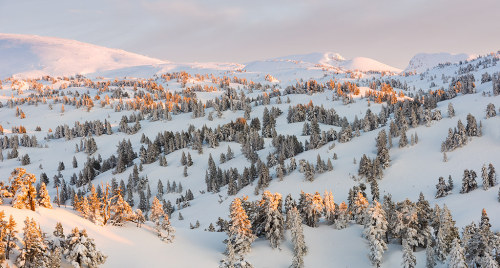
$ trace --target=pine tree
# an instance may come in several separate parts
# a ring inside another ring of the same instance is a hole
[[[495,117],[496,115],[495,105],[493,103],[489,103],[487,106],[486,111],[486,118]]]
[[[10,251],[14,248],[16,247],[16,242],[18,241],[17,236],[18,231],[16,229],[17,224],[14,220],[12,215],[10,215],[9,220],[9,221],[4,224],[3,218],[4,216],[3,211],[1,211],[0,218],[2,231],[1,232],[2,242],[1,240],[2,245],[1,248],[4,249],[5,259],[10,259]],[[3,245],[4,241],[6,245]]]
[[[444,205],[439,218],[439,224],[437,228],[436,249],[436,258],[442,262],[446,261],[446,256],[450,253],[451,245],[454,239],[459,237],[458,230],[455,226],[455,222],[453,219],[450,211],[446,205]]]
[[[97,248],[95,244],[94,239],[88,237],[86,230],[79,231],[77,227],[75,227],[70,234],[68,234],[66,241],[67,247],[64,252],[67,261],[68,261],[75,267],[97,267],[101,264],[105,263],[107,257]]]
[[[50,202],[50,197],[46,188],[45,182],[44,184],[42,181],[39,193],[40,197],[38,201],[38,205],[42,207],[48,208],[52,208],[52,206]]]
[[[252,226],[245,210],[242,206],[241,199],[235,198],[231,204],[230,211],[230,222],[228,232],[228,244],[232,244],[235,254],[243,255],[251,251],[251,245],[255,238],[251,230]]]
[[[353,209],[352,209],[356,223],[360,224],[364,224],[367,219],[366,211],[369,205],[368,201],[364,195],[360,192],[357,192],[357,193],[355,197],[353,205]]]
[[[72,164],[73,168],[77,168],[78,167],[78,163],[76,158],[77,157],[73,156]]]
[[[434,268],[436,265],[435,257],[435,253],[433,247],[430,245],[432,244],[428,242],[427,244],[426,251],[426,268]]]
[[[406,134],[406,133],[407,132],[403,131],[402,130],[401,135],[399,142],[399,148],[402,148],[407,146],[408,144],[408,140]]]
[[[323,200],[324,204],[324,212],[326,221],[330,224],[333,224],[335,219],[335,204],[332,192],[325,191]]]
[[[337,218],[335,222],[335,228],[338,229],[343,229],[347,227],[348,225],[350,216],[349,213],[347,204],[343,201],[339,206],[339,209],[335,211],[337,211]]]
[[[475,171],[471,170],[470,171],[466,169],[467,170],[464,170],[461,193],[467,193],[477,188],[477,184],[476,179],[477,175],[476,175]]]
[[[448,185],[446,185],[446,184],[443,177],[439,177],[439,180],[437,185],[436,186],[437,192],[435,196],[435,198],[440,198],[445,196],[448,195]]]
[[[261,223],[262,232],[270,242],[272,248],[276,248],[280,246],[281,241],[284,237],[284,225],[283,216],[280,210],[278,210],[281,203],[281,194],[278,193],[272,194],[268,191],[264,191],[261,202],[261,209],[259,213],[260,217],[263,219]]]
[[[496,179],[496,172],[494,167],[492,163],[491,162],[488,166],[488,175],[490,187],[492,187],[496,185],[497,184]]]
[[[468,267],[466,263],[465,256],[465,252],[463,248],[460,244],[459,239],[455,238],[452,243],[449,260],[448,267],[453,268],[466,268]],[[489,266],[484,266],[487,267]]]
[[[455,116],[455,111],[453,106],[451,102],[448,105],[448,117],[451,118]]]
[[[20,253],[17,258],[16,264],[21,267],[43,267],[47,266],[48,261],[48,257],[45,253],[47,250],[47,246],[44,241],[42,232],[35,221],[34,219],[26,218],[25,222],[25,226],[23,229],[23,243],[24,247],[22,248]]]
[[[410,245],[406,239],[404,239],[403,242],[403,262],[400,264],[405,268],[414,268],[416,265],[416,259],[414,255],[413,254],[412,246]]]
[[[490,183],[487,168],[485,163],[482,168],[482,179],[483,189],[487,191],[490,186]]]
[[[36,188],[32,185],[36,182],[36,178],[32,173],[27,173],[25,169],[21,168],[16,168],[11,174],[9,180],[11,183],[12,192],[15,194],[12,200],[12,207],[22,209],[28,208],[35,212],[36,202]]]
[[[448,184],[447,191],[449,192],[453,190],[454,186],[453,180],[451,176],[452,175],[449,175],[448,180]]]
[[[304,262],[303,257],[307,252],[307,247],[305,243],[304,238],[302,223],[302,219],[296,207],[292,207],[288,212],[287,217],[289,219],[292,238],[292,242],[294,246],[294,251],[293,262],[291,267],[296,268],[300,268],[304,267]]]
[[[185,166],[186,164],[187,166],[187,161],[186,156],[184,151],[182,152],[181,161],[181,165]]]
[[[368,239],[370,250],[369,258],[372,264],[379,268],[382,261],[384,251],[387,250],[387,246],[384,240],[388,227],[388,223],[386,219],[385,212],[381,207],[380,202],[374,201],[373,205],[369,208],[367,212],[368,216],[368,220],[365,225],[364,234],[367,239]]]
[[[90,212],[89,210],[89,220],[90,220],[97,225],[104,225],[104,220],[101,214],[101,209],[103,205],[96,191],[95,185],[91,185],[91,192],[88,198]]]
[[[115,202],[110,206],[111,213],[110,222],[114,225],[119,226],[123,225],[124,222],[132,220],[135,216],[130,205],[123,199],[122,195],[118,193],[112,198],[117,200],[113,201]]]
[[[159,200],[155,197],[153,200],[151,208],[151,211],[149,219],[157,226],[161,225],[160,224],[161,219],[164,215],[163,207]]]

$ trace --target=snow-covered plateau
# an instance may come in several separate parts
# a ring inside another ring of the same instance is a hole
[[[500,262],[500,192],[496,170],[500,169],[500,53],[494,52],[487,55],[416,54],[405,71],[366,57],[347,59],[336,53],[314,53],[241,63],[177,63],[65,39],[0,33],[0,212],[0,267],[21,267],[337,267],[498,267]]]

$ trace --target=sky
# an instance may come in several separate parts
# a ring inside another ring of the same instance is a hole
[[[108,47],[121,49],[165,60],[177,62],[203,62],[210,61],[237,62],[241,63],[289,55],[316,52],[336,52],[347,58],[360,56],[369,57],[399,68],[405,68],[413,55],[423,52],[428,53],[440,52],[486,54],[500,49],[500,20],[498,16],[500,1],[495,0],[273,0],[80,0],[0,0],[0,33],[32,34],[72,39]]]

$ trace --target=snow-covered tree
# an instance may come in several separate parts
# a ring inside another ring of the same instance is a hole
[[[33,219],[26,218],[25,222],[25,226],[23,229],[23,247],[20,252],[16,260],[16,264],[20,267],[47,267],[48,261],[47,246],[43,238],[43,234],[39,227],[37,226],[37,222]]]
[[[46,186],[44,182],[42,182],[40,187],[39,194],[40,197],[38,201],[39,206],[47,208],[52,208],[51,202],[50,201],[50,197],[47,190]]]
[[[18,240],[17,235],[18,231],[16,229],[17,224],[14,220],[12,215],[10,215],[8,222],[4,221],[4,215],[5,217],[4,211],[0,211],[0,263],[3,258],[10,259],[10,253],[12,249],[16,247],[16,243]]]
[[[465,256],[465,252],[462,246],[461,246],[458,238],[455,238],[452,243],[449,260],[448,267],[453,268],[466,268],[468,267],[466,263]]]
[[[304,267],[304,262],[303,258],[306,253],[307,255],[307,247],[305,243],[302,224],[302,219],[299,212],[295,206],[288,211],[287,218],[289,219],[292,238],[292,242],[294,246],[294,252],[293,261],[291,267],[296,268],[300,268]]]
[[[110,222],[114,225],[121,226],[124,222],[132,220],[135,216],[130,205],[124,200],[121,194],[117,194],[114,198],[115,198],[114,204],[113,202],[110,207],[111,213]]]
[[[388,223],[385,216],[385,212],[378,201],[374,201],[373,205],[367,210],[368,218],[365,224],[364,235],[368,239],[370,250],[369,258],[372,264],[377,267],[381,266],[384,251],[387,250],[387,246],[385,242],[385,238],[388,226]]]
[[[243,255],[251,251],[251,243],[255,240],[255,236],[252,232],[251,227],[251,223],[245,210],[242,206],[241,199],[235,198],[232,203],[230,209],[230,218],[228,233],[228,243],[233,244],[235,254]]]
[[[329,224],[333,224],[335,219],[335,204],[332,192],[325,191],[323,200],[324,206],[324,212],[325,218]]]
[[[87,233],[85,229],[79,231],[79,229],[75,227],[70,234],[69,233],[66,239],[66,243],[67,247],[64,251],[65,259],[70,262],[73,267],[98,267],[98,265],[105,263],[107,257],[99,250],[95,244],[94,239],[88,237]]]
[[[350,213],[349,213],[347,204],[343,201],[339,206],[338,210],[336,210],[336,212],[337,218],[335,222],[335,228],[338,229],[343,229],[347,227],[348,227],[348,225],[350,217]]]
[[[168,217],[163,210],[163,206],[158,199],[154,197],[151,208],[151,212],[150,219],[155,225],[155,229],[159,238],[163,241],[169,243],[173,242],[175,230],[171,225]]]
[[[94,223],[98,225],[104,225],[104,220],[102,216],[101,211],[103,205],[100,198],[99,198],[94,185],[91,185],[91,192],[88,198],[89,208],[89,210],[88,219]]]
[[[28,208],[35,211],[36,203],[36,189],[33,184],[36,182],[36,178],[32,173],[27,173],[25,169],[21,168],[16,168],[11,174],[9,180],[12,186],[12,191],[14,194],[12,201],[12,206],[16,208],[23,209]]]
[[[404,240],[403,238],[403,260],[401,264],[403,268],[414,268],[416,265],[416,259],[414,255],[413,256],[413,251],[412,247],[405,238]]]
[[[281,242],[284,237],[284,224],[283,215],[281,212],[281,207],[280,207],[282,198],[281,194],[277,193],[273,194],[268,191],[264,191],[262,198],[260,202],[260,206],[259,210],[258,217],[257,235],[264,234],[266,238],[270,241],[271,247],[275,248],[279,247]]]
[[[437,185],[436,186],[437,191],[435,197],[436,198],[440,198],[446,196],[448,193],[448,187],[445,182],[443,177],[439,177],[439,180]]]
[[[432,243],[428,242],[426,248],[426,268],[433,268],[436,266],[435,253],[434,249],[431,244]]]

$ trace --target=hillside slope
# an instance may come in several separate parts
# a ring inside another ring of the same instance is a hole
[[[13,75],[25,77],[33,77],[45,75],[57,76],[64,75],[84,74],[107,70],[143,65],[149,65],[165,63],[164,61],[140,55],[117,49],[112,49],[72,40],[50,37],[44,37],[32,35],[8,34],[0,33],[0,77],[5,78]]]
[[[459,54],[443,53],[421,53],[417,54],[409,61],[409,65],[405,68],[404,72],[413,72],[420,73],[432,68],[440,64],[450,63],[453,64],[468,60],[474,59],[476,56],[472,54],[464,54],[466,53]]]

